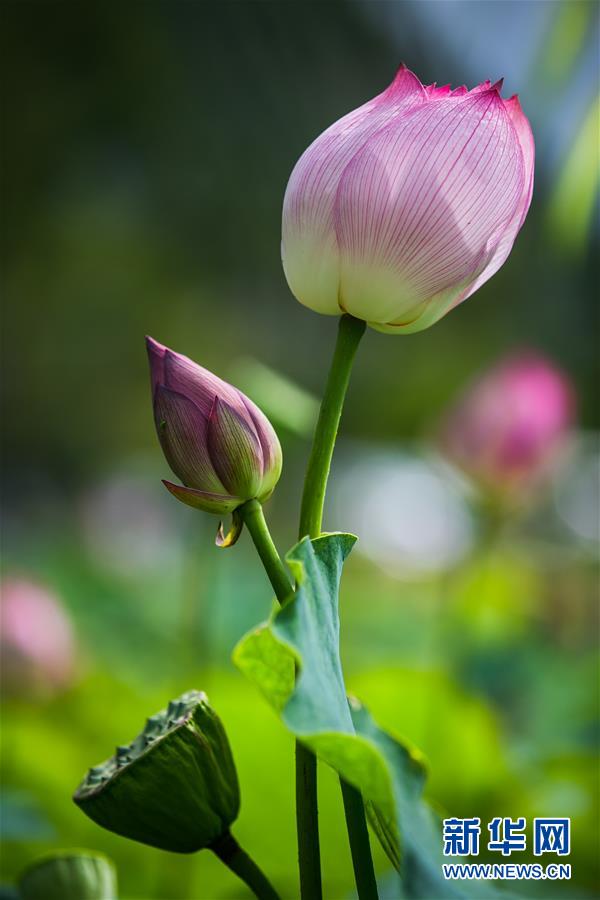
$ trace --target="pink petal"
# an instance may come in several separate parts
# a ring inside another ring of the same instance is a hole
[[[241,413],[244,409],[236,389],[229,384],[183,355],[167,349],[164,360],[164,382],[167,387],[192,399],[207,420],[209,415],[216,395],[230,404]]]
[[[407,110],[426,102],[427,94],[419,79],[402,65],[391,85],[382,93],[333,124],[314,141],[299,159],[290,177],[284,198],[282,232],[282,260],[288,282],[293,292],[302,303],[321,312],[338,314],[338,254],[333,218],[334,203],[340,179],[345,168],[371,135]]]
[[[396,334],[402,333],[406,334],[415,333],[429,327],[440,319],[463,300],[470,285],[470,279],[462,283],[441,291],[409,310],[396,320],[385,323],[369,321],[369,325],[374,329],[385,333]]]
[[[193,402],[182,394],[159,385],[156,391],[154,405],[156,428],[163,451],[172,470],[187,486],[216,493],[226,492],[212,464],[207,447],[207,420]]]
[[[439,99],[443,97],[446,97],[451,94],[451,85],[449,84],[444,85],[438,87],[436,83],[426,86],[426,90],[430,99]]]
[[[490,260],[489,236],[499,234],[514,215],[523,189],[523,160],[511,119],[496,89],[464,96],[453,96],[415,107],[371,136],[345,169],[337,193],[334,216],[341,261],[339,300],[346,312],[383,324],[404,318],[408,312],[416,318],[419,304],[436,294],[460,287],[461,292]]]
[[[263,467],[262,449],[254,428],[248,421],[248,413],[244,416],[239,415],[237,411],[216,396],[208,421],[207,443],[211,461],[228,493],[248,499],[256,497],[260,489]]]
[[[164,358],[168,348],[146,335],[146,345],[150,365],[152,398],[154,396],[157,385],[164,383]]]
[[[505,108],[509,115],[520,145],[523,159],[524,175],[521,195],[518,205],[510,222],[504,230],[487,265],[471,285],[468,291],[462,299],[469,297],[483,284],[493,276],[503,264],[509,255],[517,235],[524,222],[531,202],[534,180],[534,168],[535,148],[533,136],[529,122],[523,112],[516,94],[508,100],[504,101]]]
[[[245,395],[240,395],[255,429],[262,450],[263,464],[263,475],[260,494],[258,498],[262,501],[271,493],[279,478],[282,467],[282,455],[281,446],[277,435],[268,419],[256,405]]]
[[[530,124],[523,112],[517,94],[504,102],[506,110],[509,114],[519,140],[524,160],[524,191],[521,199],[519,229],[523,223],[530,205],[533,190],[534,176],[535,144]]]

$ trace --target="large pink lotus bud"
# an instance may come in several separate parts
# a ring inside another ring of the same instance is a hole
[[[57,597],[41,585],[24,578],[9,577],[3,581],[0,591],[0,653],[3,687],[11,692],[38,691],[48,693],[67,685],[73,675],[75,666],[75,642],[71,624]]]
[[[507,257],[528,210],[533,189],[534,145],[531,130],[516,95],[505,101],[500,95],[501,83],[485,82],[473,89],[425,86],[402,65],[391,85],[379,95],[333,124],[310,145],[296,164],[286,190],[283,211],[282,261],[290,288],[300,302],[318,312],[335,315],[346,312],[382,331],[393,333],[416,332],[431,325],[473,293],[498,270]]]
[[[447,416],[442,435],[443,450],[451,460],[487,489],[497,493],[518,491],[531,485],[547,472],[561,447],[573,420],[575,403],[573,390],[565,375],[539,354],[524,352],[504,360],[469,388]]]
[[[184,487],[164,481],[171,494],[190,506],[221,515],[231,512],[248,500],[257,499],[263,504],[271,494],[281,474],[282,458],[280,443],[268,419],[244,394],[186,357],[167,348],[151,338],[146,338],[150,365],[155,422],[162,449],[172,470],[182,480]]]

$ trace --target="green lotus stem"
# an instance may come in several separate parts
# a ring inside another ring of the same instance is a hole
[[[229,831],[213,844],[211,848],[221,861],[245,883],[259,900],[280,900],[279,896],[262,871],[240,846]]]
[[[299,540],[306,535],[312,538],[320,536],[327,482],[345,397],[357,348],[366,327],[365,322],[344,314],[340,319],[337,341],[316,427],[304,484],[299,531]],[[297,740],[296,745],[296,812],[301,896],[302,900],[320,900],[322,893],[317,793],[317,760],[311,750]],[[359,900],[372,900],[378,896],[362,796],[353,786],[340,779]],[[293,589],[289,577],[269,532],[260,502],[251,500],[239,508],[278,599],[281,604]]]
[[[296,813],[299,853],[301,894],[302,900],[319,900],[322,895],[319,840],[316,795],[316,758],[312,752],[297,741],[296,746],[296,792],[297,800]],[[293,585],[270,535],[261,504],[255,499],[238,508],[250,534],[279,602],[283,603],[294,589]]]
[[[296,795],[296,819],[301,900],[310,900],[314,897],[318,900],[322,899],[322,882],[320,860],[320,844],[318,814],[317,779],[317,758],[310,749],[297,740],[295,745]]]
[[[255,499],[246,502],[238,509],[249,532],[280,605],[282,604],[293,591],[293,585],[273,541],[265,519],[261,503]]]
[[[360,900],[377,900],[378,896],[376,878],[370,850],[369,838],[363,800],[360,792],[340,778],[341,787],[351,851],[357,891]]]
[[[321,535],[324,502],[328,478],[340,420],[356,351],[366,328],[366,322],[344,314],[340,319],[336,345],[320,409],[305,477],[300,517],[299,538],[309,535],[312,539]]]
[[[366,328],[366,322],[344,314],[340,320],[335,350],[322,401],[305,478],[300,520],[299,539],[308,534],[313,539],[321,534],[324,503],[329,472],[346,393],[357,348]],[[296,759],[296,797],[299,853],[302,900],[314,900],[321,897],[321,886],[318,825],[316,757],[306,748],[297,742]],[[359,900],[371,900],[378,897],[363,801],[360,792],[340,778],[354,871]],[[303,880],[303,871],[308,873]]]

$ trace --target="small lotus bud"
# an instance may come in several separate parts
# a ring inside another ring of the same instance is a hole
[[[91,769],[75,793],[73,800],[95,822],[111,831],[137,841],[166,850],[185,853],[198,851],[211,845],[226,833],[238,814],[240,801],[238,781],[230,746],[223,725],[202,692],[190,691],[170,703],[167,708],[148,719],[143,731],[129,744],[117,747],[116,754],[102,764]]]
[[[113,865],[107,857],[91,851],[77,851],[67,850],[50,854],[36,861],[24,871],[20,878],[18,887],[20,900],[116,900],[117,894],[116,872]]]
[[[164,482],[171,493],[184,503],[211,513],[225,515],[252,498],[264,503],[272,493],[281,473],[282,457],[279,441],[268,419],[244,394],[186,357],[167,348],[150,338],[146,338],[150,365],[155,422],[162,449],[172,470],[183,481],[183,486]]]
[[[449,459],[489,492],[508,499],[537,484],[548,471],[564,443],[573,419],[575,405],[573,391],[565,375],[537,353],[525,352],[502,361],[472,385],[447,415],[441,435],[442,449]]]

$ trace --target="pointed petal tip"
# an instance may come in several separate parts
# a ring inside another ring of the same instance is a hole
[[[145,342],[148,352],[163,356],[168,348],[164,345],[157,341],[149,335],[145,335]]]
[[[174,496],[179,500],[182,490],[186,490],[180,485],[178,485],[166,479],[160,479],[165,488]]]
[[[164,382],[164,366],[165,360],[168,350],[164,345],[147,335],[145,339],[147,354],[150,366],[152,389],[154,393],[158,384]]]
[[[208,417],[208,422],[214,423],[217,417],[219,412],[219,408],[222,404],[222,403],[217,393],[216,392],[212,400]]]
[[[222,416],[232,416],[235,421],[239,421],[243,427],[249,430],[258,441],[258,434],[256,424],[248,408],[249,399],[240,391],[234,388],[239,398],[239,406],[235,406],[222,397],[217,394],[214,396],[208,418],[210,424],[214,426]]]
[[[417,76],[404,62],[401,62],[397,68],[393,79],[387,89],[384,93],[388,95],[391,93],[395,93],[396,89],[400,87],[404,92],[410,85],[414,91],[425,91],[425,87]]]
[[[426,88],[433,94],[437,95],[442,91],[446,91],[452,96],[458,96],[484,94],[488,94],[491,92],[500,93],[503,85],[503,77],[493,84],[489,79],[485,80],[471,89],[469,89],[464,83],[451,90],[451,85],[445,85],[441,87],[437,87],[435,83]]]
[[[433,82],[432,84],[425,86],[425,90],[430,98],[439,99],[446,97],[451,94],[451,84],[445,84],[438,87],[437,82]]]
[[[167,348],[154,339],[150,336],[146,335],[145,340],[147,353],[150,369],[151,386],[153,398],[155,395],[158,385],[164,382],[165,375],[164,370],[164,365]]]
[[[491,100],[495,103],[506,104],[507,101],[502,98],[501,94],[501,90],[503,83],[503,78],[492,84],[488,81],[483,83],[469,92],[467,93],[474,98],[486,100]]]

